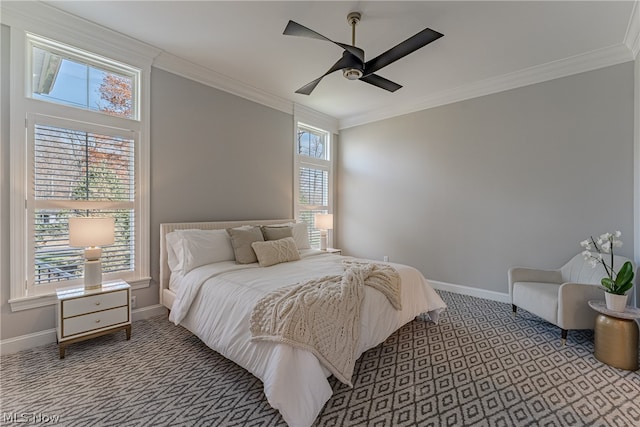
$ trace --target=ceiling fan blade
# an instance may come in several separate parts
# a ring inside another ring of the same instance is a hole
[[[362,68],[362,62],[358,58],[354,56],[349,52],[345,51],[340,59],[325,73],[321,76],[315,80],[309,83],[294,92],[300,94],[309,95],[315,88],[322,78],[338,70],[348,68]]]
[[[348,51],[353,55],[360,59],[361,62],[364,62],[364,51],[361,49],[351,45],[336,42],[294,21],[290,20],[285,28],[283,35],[289,35],[294,36],[311,38],[328,41],[335,44]]]
[[[444,35],[429,28],[427,28],[411,37],[376,57],[366,62],[365,65],[364,75],[368,76],[374,73],[380,69],[396,61],[413,52],[438,39]]]
[[[312,38],[329,41],[333,42],[326,37],[298,23],[294,21],[290,20],[287,25],[283,33],[285,35],[290,35],[295,36]]]
[[[369,74],[371,75],[361,77],[359,80],[366,82],[370,84],[386,90],[390,92],[394,92],[402,87],[402,86],[398,84],[380,76],[375,74]]]
[[[309,83],[295,91],[295,93],[306,95],[310,95],[317,85],[322,79],[324,75]]]

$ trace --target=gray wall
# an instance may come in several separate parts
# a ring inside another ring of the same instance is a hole
[[[414,265],[429,279],[507,293],[507,269],[514,265],[556,268],[580,251],[579,242],[591,235],[621,229],[625,245],[619,254],[633,257],[633,62],[623,64],[343,130],[340,143],[339,244],[348,254],[379,259],[388,254],[390,260]]]
[[[145,293],[139,292],[145,304],[158,303],[159,253],[159,223],[170,222],[290,218],[293,214],[293,116],[155,68],[153,68],[151,82],[152,103],[151,108],[151,268],[154,285]]]

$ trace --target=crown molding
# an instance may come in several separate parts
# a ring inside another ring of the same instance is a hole
[[[417,103],[396,108],[383,109],[346,118],[339,121],[339,128],[343,129],[448,104],[526,86],[622,63],[633,60],[633,55],[626,45],[620,44],[536,66],[451,89],[439,92]]]
[[[632,53],[635,59],[640,51],[640,2],[637,0],[634,3],[633,8],[629,22],[625,36],[624,43],[629,49]]]
[[[210,69],[193,63],[166,52],[163,52],[155,58],[153,66],[163,70],[183,77],[218,89],[289,114],[293,114],[293,102],[234,79]]]
[[[339,132],[338,125],[338,120],[335,118],[326,114],[322,113],[300,104],[296,103],[294,105],[294,118],[296,121],[300,121],[308,125],[318,127],[326,131],[336,134]]]
[[[29,2],[0,2],[0,21],[4,24],[45,37],[53,38],[57,41],[144,69],[150,67],[153,60],[162,50],[107,28],[78,17],[41,2],[27,1]]]

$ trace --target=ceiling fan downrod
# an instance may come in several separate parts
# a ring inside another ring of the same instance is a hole
[[[355,34],[356,26],[359,22],[361,18],[361,14],[358,12],[350,12],[347,17],[347,21],[352,28],[352,46],[356,47],[355,46]],[[343,76],[349,80],[356,80],[363,76],[362,70],[355,68],[347,68],[343,70]]]
[[[352,46],[356,47],[355,46],[355,29],[361,18],[361,14],[358,12],[350,12],[347,17],[347,21],[352,28]]]

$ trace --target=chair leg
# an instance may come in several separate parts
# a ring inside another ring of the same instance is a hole
[[[564,345],[565,347],[567,338],[568,330],[564,329],[561,329],[561,343],[563,347]]]
[[[513,304],[512,305],[512,316],[515,317],[516,315],[517,310],[517,306]]]

